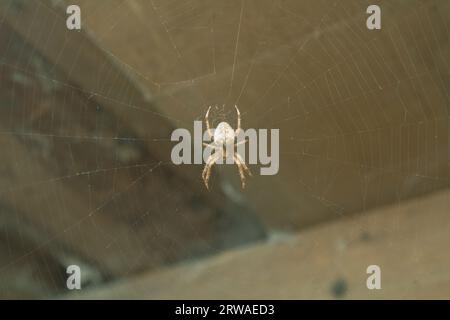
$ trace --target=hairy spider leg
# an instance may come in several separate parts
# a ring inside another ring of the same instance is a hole
[[[241,185],[243,190],[245,187],[245,179],[246,181],[245,173],[244,171],[246,167],[244,163],[242,162],[238,156],[238,154],[236,154],[232,157],[234,157],[234,160],[238,168],[241,181]],[[247,169],[248,171],[248,168]]]
[[[252,174],[250,170],[247,166],[245,162],[242,158],[238,153],[235,153],[235,155],[238,160],[242,165],[246,173],[250,176],[252,176]]]
[[[239,110],[236,104],[235,106],[237,114],[237,127],[235,131],[236,132],[236,136],[242,129],[241,128],[241,115]]]
[[[214,138],[213,137],[212,131],[211,128],[209,121],[209,114],[211,107],[210,105],[205,116],[205,122],[207,127],[207,131],[210,139]]]
[[[209,187],[208,183],[210,176],[212,167],[220,157],[221,156],[221,151],[219,151],[210,156],[207,160],[203,171],[202,173],[202,177],[204,181],[206,187],[209,191]]]

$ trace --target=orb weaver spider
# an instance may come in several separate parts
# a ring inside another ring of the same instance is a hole
[[[244,190],[245,187],[246,173],[250,176],[252,176],[251,172],[240,155],[234,151],[234,148],[241,144],[246,143],[247,139],[236,143],[234,142],[241,130],[241,116],[238,108],[235,104],[237,115],[237,129],[235,130],[226,122],[220,122],[215,130],[213,135],[209,120],[209,113],[211,109],[211,105],[208,109],[205,116],[205,121],[209,138],[214,140],[211,144],[203,143],[206,147],[214,149],[214,153],[208,157],[202,175],[203,180],[207,189],[209,190],[208,182],[211,174],[211,168],[220,158],[225,159],[229,157],[229,152],[227,147],[233,147],[233,160],[238,168],[241,181],[241,185]]]

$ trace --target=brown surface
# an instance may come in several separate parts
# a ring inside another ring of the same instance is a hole
[[[0,123],[0,207],[1,211],[0,296],[34,297],[51,295],[65,288],[65,267],[71,263],[82,264],[92,285],[186,259],[190,259],[264,237],[264,229],[296,232],[321,222],[329,222],[355,212],[362,216],[373,207],[399,203],[449,186],[450,178],[450,59],[450,1],[437,0],[413,1],[379,1],[382,7],[382,31],[365,30],[365,10],[370,1],[223,0],[134,0],[73,0],[82,7],[82,32],[66,30],[63,1],[0,1],[1,114]],[[175,127],[192,128],[192,121],[203,117],[208,105],[220,105],[211,112],[214,123],[224,119],[234,123],[234,102],[242,111],[244,128],[280,128],[281,170],[275,177],[255,175],[241,192],[236,168],[214,167],[211,192],[206,192],[200,179],[201,165],[175,166],[170,162],[170,134]],[[412,254],[418,270],[430,269],[445,280],[439,270],[449,262],[432,256],[435,246],[413,246],[420,250]],[[405,239],[415,239],[423,224],[440,231],[439,214],[424,215],[404,230],[390,237],[399,242],[398,251],[408,243],[396,238],[405,233]],[[329,284],[314,289],[318,276],[307,281],[306,293],[326,298]],[[342,226],[344,235],[358,237],[359,225]],[[242,283],[255,262],[235,260],[243,269]],[[316,247],[317,240],[310,247],[324,260],[331,247]],[[395,257],[387,255],[385,264],[403,266]],[[370,230],[382,222],[364,220]],[[337,282],[340,275],[329,273],[327,281]],[[348,281],[350,295],[357,282]],[[436,294],[447,294],[437,285]],[[420,282],[420,274],[411,275]]]
[[[415,1],[377,1],[382,7],[382,31],[368,31],[365,27],[366,7],[373,2],[356,0],[336,1],[284,1],[194,0],[190,1],[140,0],[133,1],[77,0],[83,11],[83,25],[97,44],[128,72],[135,82],[150,92],[157,109],[173,121],[175,126],[192,129],[192,121],[203,117],[208,105],[224,105],[211,114],[215,123],[224,118],[234,121],[233,103],[238,104],[243,114],[243,127],[248,128],[280,128],[280,173],[275,176],[255,176],[243,193],[245,198],[270,227],[290,230],[429,192],[449,185],[449,150],[450,60],[444,57],[450,56],[450,2],[439,0]],[[217,170],[228,180],[238,187],[236,170]]]
[[[215,257],[184,265],[138,276],[95,290],[85,290],[74,297],[89,298],[188,299],[317,299],[342,298],[365,299],[411,299],[450,298],[450,255],[447,250],[450,239],[450,193],[446,191],[397,205],[316,228],[285,239],[222,253]],[[368,290],[366,286],[366,268],[373,263],[381,267],[381,290]]]
[[[137,135],[162,162],[170,164],[170,126],[163,125],[167,120],[175,127],[191,128],[193,119],[202,119],[209,104],[226,106],[213,111],[216,124],[219,119],[235,116],[229,105],[237,103],[242,111],[245,127],[280,128],[281,171],[275,176],[255,176],[242,195],[269,226],[289,230],[429,192],[450,185],[449,144],[450,66],[447,57],[450,53],[448,14],[450,10],[449,2],[436,0],[403,2],[379,1],[384,10],[382,31],[368,31],[365,27],[367,1],[346,1],[345,5],[332,1],[169,1],[146,1],[79,0],[72,2],[81,5],[84,32],[71,32],[60,26],[64,21],[63,5],[54,7],[50,1],[24,2],[21,7],[2,5],[6,21],[68,74],[92,98],[131,123]],[[200,166],[174,166],[173,170],[189,178],[195,191],[204,194],[199,176]],[[232,194],[239,193],[236,170],[222,170],[222,189],[230,190],[225,181],[231,180],[234,187]],[[209,197],[221,196],[219,183]]]
[[[69,72],[65,54],[59,60],[52,56],[50,61],[32,44],[43,41],[39,37],[28,42],[11,28],[6,18],[0,28],[1,63],[0,68],[0,146],[2,150],[0,154],[0,215],[2,244],[0,250],[0,297],[44,297],[65,288],[65,267],[71,263],[82,264],[95,275],[83,280],[96,283],[163,264],[210,253],[263,237],[263,228],[245,206],[228,200],[220,191],[207,195],[197,183],[189,182],[189,175],[197,177],[201,168],[192,168],[182,173],[179,168],[161,160],[160,150],[147,141],[153,141],[142,136],[140,129],[145,124],[151,136],[158,130],[171,131],[171,124],[152,117],[138,122],[132,108],[94,97],[87,88],[79,87],[77,83],[89,84],[86,80],[95,78],[85,70]],[[86,59],[80,63],[101,79],[106,76],[97,63],[102,56],[81,33],[77,33],[87,53],[77,55]],[[113,85],[128,85],[127,93],[138,100],[138,92],[123,74],[117,73]],[[34,29],[35,35],[44,33],[54,20],[40,10],[40,15],[45,23]],[[105,70],[112,71],[115,66],[106,60],[102,64]],[[12,6],[4,11],[14,15]],[[151,111],[151,104],[142,105]],[[57,50],[48,45],[48,51]]]

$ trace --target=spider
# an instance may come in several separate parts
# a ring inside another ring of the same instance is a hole
[[[214,149],[214,153],[208,157],[202,175],[203,180],[207,189],[209,189],[208,183],[210,176],[212,167],[220,158],[225,159],[228,157],[227,146],[231,147],[235,147],[246,142],[246,140],[237,143],[233,142],[241,130],[241,119],[240,112],[237,106],[235,105],[237,116],[237,129],[235,130],[226,122],[220,122],[215,130],[213,135],[209,121],[209,114],[211,106],[208,109],[205,116],[205,120],[208,134],[210,139],[213,139],[212,144],[202,143],[207,147]],[[236,152],[233,153],[233,160],[239,170],[242,188],[245,189],[245,173],[252,177],[251,172],[240,155]]]

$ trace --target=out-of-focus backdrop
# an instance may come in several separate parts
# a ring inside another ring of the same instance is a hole
[[[60,0],[0,0],[0,298],[400,298],[450,298],[450,158],[450,2],[445,0],[347,1],[317,0]],[[274,176],[259,176],[259,165],[250,165],[253,174],[242,191],[236,166],[214,166],[209,192],[201,179],[202,165],[173,165],[171,132],[178,127],[193,131],[193,120],[202,120],[210,105],[213,126],[221,121],[236,122],[234,104],[241,110],[243,128],[280,129],[280,171]],[[382,290],[368,290],[366,270],[369,265],[381,266]],[[374,4],[381,8],[381,30],[366,29],[367,7]],[[67,266],[81,267],[82,290],[67,289]],[[80,7],[81,30],[69,30],[66,25],[68,5]]]

